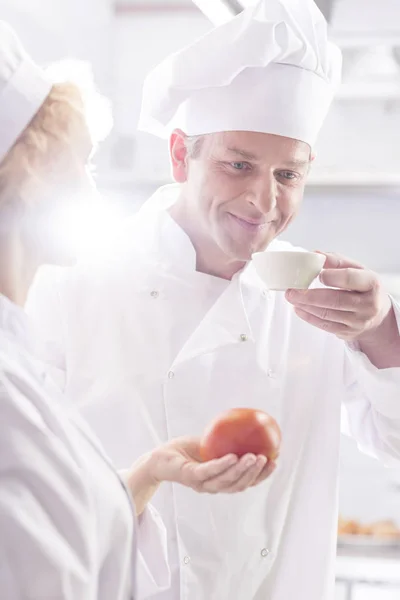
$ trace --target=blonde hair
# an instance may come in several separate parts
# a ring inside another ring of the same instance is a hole
[[[0,214],[3,208],[17,208],[17,202],[23,204],[33,202],[35,197],[39,197],[52,187],[58,174],[62,171],[62,165],[78,159],[84,133],[87,129],[82,98],[78,86],[68,83],[54,85],[49,95],[33,119],[17,140],[0,165]]]
[[[97,92],[89,63],[74,60],[55,63],[45,70],[54,83],[50,93],[37,113],[19,137],[0,165],[0,216],[4,209],[23,209],[38,202],[45,196],[50,198],[62,189],[71,173],[79,175],[79,171],[83,172],[89,160],[89,156],[96,144],[108,135],[112,127],[112,113],[109,101]]]

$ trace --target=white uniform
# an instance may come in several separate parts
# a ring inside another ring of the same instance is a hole
[[[160,442],[176,436],[200,433],[213,416],[230,407],[245,406],[264,409],[277,419],[284,435],[277,473],[263,485],[237,495],[202,496],[179,486],[163,487],[155,501],[169,532],[170,565],[174,573],[172,590],[150,597],[159,600],[325,600],[332,597],[337,519],[337,476],[342,402],[346,408],[351,430],[362,448],[389,463],[400,457],[400,369],[377,370],[362,353],[350,350],[343,342],[301,321],[281,294],[266,291],[250,265],[229,283],[195,271],[195,249],[165,209],[175,201],[179,190],[173,185],[159,190],[128,225],[126,244],[106,265],[81,267],[53,278],[39,280],[30,300],[30,310],[47,339],[47,359],[64,379],[63,386],[103,441],[109,453],[120,467]],[[286,247],[277,241],[272,247]]]
[[[166,556],[166,532],[158,515],[151,508],[143,514],[134,533],[134,510],[127,491],[86,424],[73,414],[76,410],[59,402],[60,392],[51,385],[37,361],[30,355],[30,341],[24,313],[0,295],[0,597],[7,600],[129,600],[148,597],[161,586],[168,587],[170,582]]]

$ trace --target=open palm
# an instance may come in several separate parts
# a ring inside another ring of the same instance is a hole
[[[154,475],[158,481],[171,481],[187,486],[201,493],[233,493],[243,491],[249,487],[256,485],[267,478],[275,470],[275,462],[267,460],[265,456],[256,456],[252,454],[247,454],[240,458],[232,454],[211,461],[203,462],[200,453],[200,439],[195,437],[180,437],[172,440],[154,451],[155,465]]]

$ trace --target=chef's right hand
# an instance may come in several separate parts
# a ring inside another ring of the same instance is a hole
[[[154,479],[158,482],[165,481],[175,482],[191,488],[200,493],[236,493],[258,484],[269,476],[275,468],[275,463],[267,460],[265,456],[256,456],[252,454],[248,454],[240,458],[232,454],[211,461],[203,462],[200,453],[200,439],[192,437],[181,437],[173,440],[155,450],[152,454],[154,460],[152,470]]]

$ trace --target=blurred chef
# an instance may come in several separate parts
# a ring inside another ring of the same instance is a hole
[[[8,600],[129,600],[148,597],[170,585],[170,575],[166,555],[166,536],[163,524],[156,512],[146,505],[163,480],[178,482],[202,492],[234,492],[242,490],[269,475],[264,458],[227,456],[215,461],[200,463],[198,439],[189,437],[173,440],[142,457],[119,477],[93,434],[60,396],[59,388],[52,385],[42,366],[33,356],[34,344],[22,308],[30,282],[42,262],[63,263],[72,260],[71,249],[65,246],[61,229],[56,230],[56,214],[71,195],[87,195],[92,189],[88,167],[93,145],[85,114],[85,105],[79,88],[67,82],[54,85],[48,75],[30,60],[12,30],[0,21],[0,582],[1,597]],[[143,417],[138,406],[130,424],[132,438],[138,435],[137,426]]]
[[[302,292],[275,293],[263,288],[250,260],[254,251],[291,248],[275,239],[285,230],[300,208],[315,142],[340,78],[341,57],[338,49],[328,42],[326,22],[312,0],[263,0],[165,61],[150,74],[145,84],[141,128],[168,139],[175,184],[159,189],[127,226],[126,243],[98,267],[86,266],[55,276],[44,273],[32,297],[31,310],[47,339],[47,357],[65,390],[73,397],[119,465],[172,436],[198,433],[219,411],[238,406],[261,408],[276,418],[282,429],[282,449],[276,472],[261,486],[234,497],[200,497],[185,488],[165,487],[154,500],[167,524],[173,589],[151,597],[162,600],[325,600],[332,597],[337,519],[337,485],[341,408],[345,407],[349,425],[361,448],[388,463],[400,458],[400,338],[396,318],[400,310],[380,288],[377,275],[350,260],[328,254],[320,288]]]

